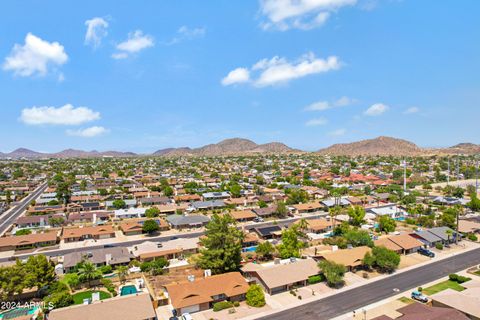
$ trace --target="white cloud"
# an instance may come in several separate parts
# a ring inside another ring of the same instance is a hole
[[[417,113],[421,110],[417,107],[411,107],[407,109],[402,113],[407,114],[412,114]]]
[[[122,59],[126,58],[131,54],[139,52],[144,49],[154,46],[154,38],[149,35],[144,35],[141,30],[137,30],[128,34],[128,39],[116,45],[117,53],[112,54],[112,58],[117,59]]]
[[[263,59],[254,64],[249,71],[257,73],[257,78],[252,82],[254,86],[259,87],[271,86],[288,83],[289,81],[307,76],[312,74],[323,73],[330,71],[339,69],[341,66],[339,59],[335,56],[331,56],[325,59],[318,58],[317,59],[313,53],[307,53],[295,62],[288,62],[287,59],[276,56],[270,59]],[[236,70],[243,69],[243,75],[245,75],[248,70],[244,68],[238,68],[229,73],[224,79],[228,78],[231,73]]]
[[[84,22],[87,27],[85,38],[85,45],[92,45],[95,49],[100,45],[102,40],[107,34],[107,29],[109,25],[105,19],[98,17],[93,18]]]
[[[204,37],[206,33],[206,29],[207,28],[203,27],[190,28],[186,26],[181,26],[177,31],[176,35],[171,41],[166,44],[168,45],[172,45],[181,42],[181,41]]]
[[[67,104],[61,107],[46,107],[48,106],[27,108],[23,109],[21,113],[20,120],[25,123],[31,125],[77,125],[100,119],[100,113],[92,110],[86,107],[78,107],[76,108],[70,104]]]
[[[355,100],[344,96],[340,98],[330,103],[331,102],[325,101],[319,101],[311,104],[304,108],[304,111],[323,111],[334,108],[347,106],[353,104]]]
[[[342,129],[344,128],[340,129],[339,129],[331,131],[328,134],[331,136],[340,136],[345,135],[346,131],[346,129]]]
[[[262,23],[263,29],[269,29],[274,28],[283,31],[292,28],[307,30],[323,25],[327,21],[331,14],[336,12],[343,7],[355,5],[358,0],[260,0],[260,12],[265,16],[267,21]]]
[[[376,103],[369,107],[364,113],[365,115],[370,116],[378,116],[382,114],[388,110],[389,108],[388,106],[381,103]]]
[[[25,39],[25,45],[15,44],[9,56],[7,56],[3,65],[3,69],[7,71],[13,71],[16,75],[23,76],[31,76],[36,74],[43,76],[47,74],[49,66],[54,65],[60,66],[67,62],[68,58],[63,46],[57,42],[48,42],[30,33],[28,33]]]
[[[94,126],[89,128],[74,130],[67,130],[66,133],[71,136],[76,136],[80,137],[89,138],[95,137],[109,132],[109,130],[103,127],[99,126]]]
[[[228,73],[228,75],[221,80],[222,85],[226,86],[234,84],[248,82],[250,79],[250,73],[248,69],[244,68],[236,68]]]
[[[327,119],[323,118],[314,118],[309,120],[304,124],[307,126],[318,126],[325,125],[327,123]]]

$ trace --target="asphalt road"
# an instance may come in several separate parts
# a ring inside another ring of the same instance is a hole
[[[113,242],[110,244],[95,245],[81,248],[61,249],[56,249],[39,252],[33,252],[22,254],[18,254],[14,256],[0,258],[0,262],[6,262],[15,259],[26,259],[30,256],[34,255],[43,254],[50,257],[62,256],[68,253],[103,248],[107,246],[117,247],[122,246],[133,246],[142,243],[146,241],[163,242],[179,238],[191,238],[203,236],[203,231],[198,232],[187,233],[171,235],[162,235],[147,237],[136,240],[129,240],[121,242]],[[275,224],[274,222],[263,222],[244,226],[245,229],[249,230],[257,227],[270,226]],[[277,225],[281,226],[288,225],[301,218],[296,217],[287,220],[277,221]],[[318,217],[326,215],[325,214],[313,215],[308,217],[308,219],[318,218]]]
[[[37,198],[47,187],[47,181],[38,186],[33,192],[28,195],[23,199],[11,210],[2,214],[0,218],[0,235],[4,233],[9,227],[23,212],[27,208],[31,201]]]
[[[327,297],[326,298],[260,318],[262,320],[313,320],[330,319],[355,310],[358,312],[360,308],[370,304],[398,294],[394,289],[397,288],[402,292],[425,284],[448,275],[468,268],[480,263],[480,248],[419,267],[412,270],[396,274],[386,278]]]

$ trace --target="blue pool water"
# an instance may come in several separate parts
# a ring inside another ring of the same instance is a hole
[[[258,246],[250,246],[252,247],[247,247],[242,249],[243,252],[255,252],[257,247]]]
[[[136,285],[126,285],[128,286],[123,286],[121,289],[120,295],[123,296],[137,293],[138,292],[135,286]]]

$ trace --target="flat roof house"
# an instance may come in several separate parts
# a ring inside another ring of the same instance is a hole
[[[295,212],[300,214],[303,213],[310,213],[318,211],[323,209],[325,207],[324,206],[317,202],[308,202],[310,203],[305,203],[297,204],[292,206],[295,210]]]
[[[114,213],[115,218],[120,219],[139,218],[145,217],[145,214],[146,208],[131,208],[127,209],[123,209],[115,210]]]
[[[363,258],[367,252],[371,252],[371,248],[364,246],[356,247],[349,249],[342,249],[325,253],[319,255],[320,259],[326,259],[324,260],[335,262],[335,263],[344,265],[349,271],[351,271],[363,265]]]
[[[239,272],[232,272],[221,274],[182,283],[174,284],[165,286],[171,304],[178,314],[191,313],[210,309],[214,303],[225,300],[234,301],[240,301],[244,300],[247,291],[249,287],[248,283]]]
[[[259,227],[253,228],[253,231],[257,233],[261,238],[266,239],[278,238],[281,237],[282,228],[280,226],[276,225],[272,225],[272,226]]]
[[[201,215],[171,215],[166,218],[167,222],[171,225],[171,227],[176,229],[195,228],[201,227],[207,224],[210,220],[207,216]]]
[[[251,210],[240,210],[238,211],[232,211],[228,213],[233,219],[240,222],[251,221],[257,217],[255,213]]]
[[[251,280],[254,280],[262,286],[267,293],[273,294],[287,291],[294,286],[306,286],[309,277],[319,274],[320,272],[316,261],[312,259],[294,259],[287,262],[288,263],[271,264],[266,266],[257,264],[249,263],[241,268],[243,274]]]
[[[48,318],[50,320],[96,320],[100,319],[105,320],[153,320],[157,319],[150,297],[148,293],[137,293],[94,302],[86,305],[76,305],[64,308],[55,309],[50,312]]]

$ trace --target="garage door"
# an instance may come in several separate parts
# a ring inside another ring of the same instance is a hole
[[[193,313],[199,311],[200,311],[200,305],[193,305],[195,306],[184,307],[186,308],[181,308],[181,314],[188,313]]]

